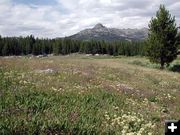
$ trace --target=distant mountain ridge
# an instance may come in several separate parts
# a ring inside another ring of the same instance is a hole
[[[141,40],[145,39],[148,35],[148,30],[147,28],[137,29],[126,29],[108,28],[106,27],[100,23],[98,23],[92,28],[83,30],[73,35],[68,37],[68,38],[82,40],[105,40],[109,41],[120,40]]]

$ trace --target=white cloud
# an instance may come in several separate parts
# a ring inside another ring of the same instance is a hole
[[[20,4],[16,4],[9,0],[0,0],[0,34],[4,36],[16,36],[33,34],[33,35],[41,37],[56,37],[67,36],[75,33],[86,28],[93,27],[95,24],[100,22],[109,27],[126,28],[136,28],[147,27],[150,19],[154,15],[160,4],[165,4],[172,14],[176,16],[177,24],[180,25],[180,14],[179,10],[180,2],[177,0],[141,0],[137,1],[133,0],[80,0],[57,0],[57,5],[29,5],[18,3]]]

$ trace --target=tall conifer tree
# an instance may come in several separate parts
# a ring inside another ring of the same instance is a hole
[[[168,66],[177,56],[177,39],[177,34],[178,28],[176,27],[175,18],[176,17],[172,17],[168,10],[167,11],[164,5],[160,5],[160,8],[158,12],[157,10],[156,17],[151,19],[149,26],[148,46],[147,52],[151,62],[160,63],[161,67],[161,69],[163,69],[165,64]]]

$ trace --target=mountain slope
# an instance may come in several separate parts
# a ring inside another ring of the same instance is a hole
[[[79,32],[78,33],[68,37],[72,39],[85,40],[93,40],[91,39],[98,40],[106,40],[110,41],[117,40],[141,40],[146,38],[148,34],[148,30],[147,28],[139,29],[120,29],[112,28],[108,28],[99,23],[100,24],[96,24],[93,28],[89,29],[86,29]]]

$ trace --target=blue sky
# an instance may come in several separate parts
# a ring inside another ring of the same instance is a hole
[[[93,27],[96,23],[101,23],[108,27],[123,28],[139,28],[148,27],[148,24],[152,16],[154,16],[160,4],[165,4],[167,8],[171,14],[176,16],[176,21],[177,25],[180,25],[180,11],[179,13],[180,1],[178,0],[116,0],[0,0],[0,35],[5,36],[25,36],[31,34],[40,37],[48,37],[50,38],[67,36],[71,35],[84,29]]]

